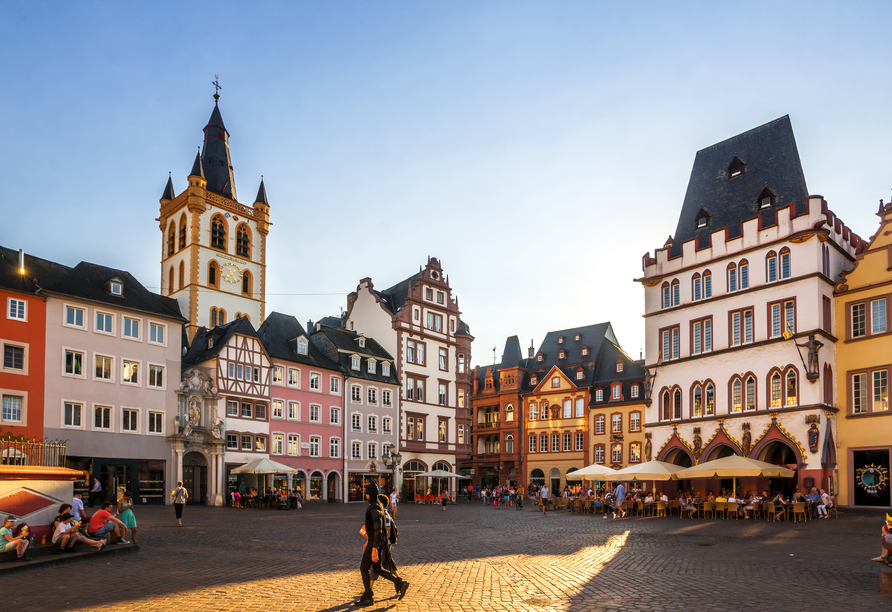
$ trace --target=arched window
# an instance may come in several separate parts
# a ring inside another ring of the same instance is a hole
[[[742,411],[743,401],[742,394],[743,396],[743,387],[740,378],[736,377],[732,380],[731,389],[731,400],[730,413],[738,413]]]
[[[787,279],[791,277],[791,253],[789,248],[785,247],[780,251],[780,274],[782,279]]]
[[[680,303],[680,282],[676,279],[671,282],[672,296],[672,305],[677,307]]]
[[[250,296],[252,293],[252,281],[251,277],[250,272],[247,270],[243,272],[242,279],[242,294]]]
[[[224,325],[226,322],[226,313],[225,309],[219,309],[218,312],[218,325]]]
[[[185,262],[181,260],[179,267],[179,278],[178,289],[182,289],[185,283]]]
[[[794,406],[798,404],[798,396],[797,373],[793,368],[790,368],[786,375],[785,394],[785,406]]]
[[[748,261],[745,259],[739,263],[738,268],[738,273],[739,287],[741,290],[749,288]]]
[[[824,403],[829,406],[833,406],[833,392],[832,369],[829,363],[824,365],[824,378],[823,382],[824,396]]]
[[[168,282],[168,294],[174,293],[174,269],[171,265],[169,269]]]
[[[247,226],[242,224],[237,227],[236,248],[236,254],[248,258],[250,258],[251,239],[249,230]]]
[[[715,389],[713,383],[707,383],[705,390],[706,399],[705,397],[705,407],[704,412],[705,416],[714,416],[715,412]]]
[[[727,292],[731,293],[736,292],[738,288],[737,269],[736,263],[730,263],[727,269]]]
[[[680,389],[676,389],[673,395],[673,419],[682,419],[682,395]]]
[[[774,371],[769,378],[769,403],[771,407],[782,407],[782,377],[779,371]]]
[[[167,241],[167,255],[171,256],[175,253],[175,249],[176,229],[175,225],[172,221],[169,226],[169,229]]]
[[[699,301],[702,297],[702,279],[700,273],[695,273],[692,278],[692,301]]]
[[[777,282],[777,256],[774,251],[770,251],[766,257],[766,276],[767,282]]]
[[[711,272],[707,269],[703,274],[703,293],[704,299],[711,298]]]
[[[226,227],[226,223],[224,219],[221,215],[216,215],[212,218],[211,225],[211,247],[226,251],[227,245],[226,235],[227,231]]]
[[[514,435],[508,434],[505,438],[505,447],[506,453],[514,453]]]
[[[179,242],[178,249],[182,249],[186,247],[186,217],[184,213],[180,218],[179,227]]]
[[[671,303],[670,298],[670,287],[668,282],[664,282],[661,288],[662,304],[662,308],[669,308]]]
[[[216,261],[211,261],[208,266],[208,278],[207,282],[208,286],[212,287],[219,288],[218,284],[219,274],[218,265]]]
[[[670,394],[668,390],[663,392],[661,405],[662,409],[662,420],[666,421],[670,420],[671,409],[670,402]]]
[[[756,380],[754,376],[749,376],[746,378],[745,389],[744,409],[747,411],[752,411],[756,409],[756,397],[757,399]]]
[[[216,308],[212,307],[210,310],[210,324],[212,328],[218,326],[218,312]]]
[[[699,385],[695,385],[693,390],[692,397],[692,406],[691,408],[692,412],[691,416],[695,418],[702,416],[702,411],[703,407],[702,402],[702,387]]]

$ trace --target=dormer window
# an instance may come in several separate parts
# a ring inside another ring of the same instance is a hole
[[[577,333],[576,332],[574,339],[575,341],[579,341],[581,338],[581,334]]]
[[[207,348],[209,349],[213,348],[214,344],[214,338],[208,338],[207,343]]]
[[[107,287],[110,294],[116,296],[122,296],[123,290],[123,282],[118,278],[116,277],[109,280],[107,284]]]
[[[616,372],[618,373],[622,373],[624,368],[624,365],[622,361],[617,361],[616,364]]]
[[[538,362],[542,362],[543,360],[543,356],[540,352],[538,355],[537,353],[536,360]]]
[[[533,374],[535,375],[531,375],[530,382],[532,385],[536,385],[537,383],[537,375]]]
[[[352,356],[351,359],[351,368],[354,370],[359,370],[360,368],[360,360],[359,356]]]
[[[390,364],[386,362],[385,362],[383,363],[382,364],[382,376],[389,376],[390,374]]]
[[[566,355],[564,350],[560,350],[562,351],[559,351],[559,359],[565,359]]]
[[[705,228],[709,226],[710,222],[710,216],[708,212],[701,208],[697,215],[695,219],[696,227],[698,229]]]
[[[367,363],[367,369],[368,373],[370,373],[374,374],[376,371],[376,363],[373,359],[369,359]]]
[[[739,158],[735,157],[729,166],[729,172],[730,178],[736,177],[742,174],[744,170],[745,164]]]
[[[774,194],[768,188],[764,188],[759,197],[759,205],[760,209],[768,208],[772,206],[774,202]]]
[[[582,380],[584,376],[584,371],[582,368],[578,368],[576,372],[576,380]]]
[[[559,344],[563,344],[564,342],[564,338],[563,336],[559,336],[558,341]]]
[[[298,354],[305,355],[307,354],[307,340],[302,337],[297,340],[297,350]]]
[[[589,352],[589,350],[587,346],[583,346],[581,350],[581,355],[584,356],[588,356]]]
[[[358,341],[359,347],[364,348],[365,348],[365,338],[361,336],[358,339]]]

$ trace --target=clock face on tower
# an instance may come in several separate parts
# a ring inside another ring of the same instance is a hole
[[[235,284],[239,282],[241,276],[241,272],[237,266],[232,263],[226,263],[221,268],[221,278],[225,281],[231,284]]]

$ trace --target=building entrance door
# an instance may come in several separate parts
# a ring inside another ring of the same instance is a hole
[[[103,501],[110,501],[115,503],[123,496],[123,492],[129,490],[133,493],[131,484],[132,470],[132,466],[127,464],[110,464],[102,463],[101,469],[100,481],[102,485],[103,495],[102,494]]]
[[[207,500],[207,466],[204,456],[199,453],[191,452],[184,457],[183,476],[184,474],[183,484],[189,495],[188,503],[196,503],[205,504]]]

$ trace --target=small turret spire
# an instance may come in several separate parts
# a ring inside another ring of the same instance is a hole
[[[264,184],[263,175],[261,175],[261,181],[255,201],[255,203],[260,203],[264,204],[268,206],[269,204],[266,193]]]
[[[191,171],[189,176],[197,176],[203,178],[205,178],[201,156],[200,147],[197,154]]]
[[[171,173],[169,171],[169,177],[161,199],[164,200],[173,200],[176,196],[172,183]]]

